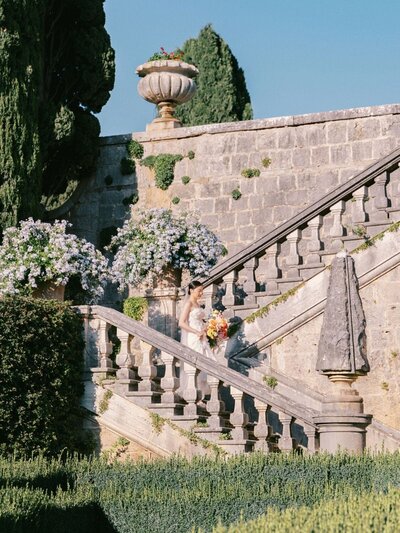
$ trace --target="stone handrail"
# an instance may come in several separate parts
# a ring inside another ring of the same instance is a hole
[[[285,410],[290,414],[312,425],[312,417],[316,413],[301,406],[288,402],[286,398],[272,391],[267,390],[266,387],[231,369],[215,362],[173,339],[159,332],[140,323],[113,309],[97,305],[91,306],[78,306],[82,313],[105,320],[110,324],[121,329],[158,349],[194,366],[212,376],[218,378],[225,383],[240,389],[245,393],[278,409]]]
[[[77,308],[85,320],[86,340],[89,345],[89,323],[95,335],[96,357],[90,361],[86,354],[86,363],[87,371],[104,375],[115,372],[110,356],[112,349],[108,331],[111,326],[117,327],[117,336],[121,342],[121,348],[116,361],[119,367],[117,371],[115,385],[129,399],[158,413],[166,413],[178,422],[194,424],[199,420],[196,396],[196,376],[201,370],[207,374],[207,380],[211,390],[211,398],[207,403],[207,409],[211,415],[210,430],[203,430],[218,433],[232,432],[232,442],[224,443],[225,446],[246,442],[251,449],[255,441],[247,440],[247,426],[249,422],[245,407],[245,395],[251,398],[260,417],[254,432],[260,442],[267,440],[263,436],[263,432],[268,436],[272,432],[265,415],[269,410],[276,413],[282,427],[280,438],[280,449],[293,449],[292,425],[295,420],[298,427],[303,427],[308,440],[309,451],[316,451],[316,426],[313,419],[318,413],[283,396],[262,384],[198,353],[169,337],[130,318],[116,310],[96,305],[92,306],[81,306]],[[175,360],[183,364],[188,377],[188,383],[182,397],[186,403],[179,406],[183,408],[182,416],[177,416],[175,392],[178,388],[179,381],[175,374]],[[222,386],[229,387],[235,406],[233,413],[229,415],[223,406],[220,396]],[[154,349],[159,351],[165,371],[158,385],[156,368],[153,362]],[[135,362],[130,343],[134,339],[140,343],[141,362]],[[230,415],[230,425],[226,426],[222,419]]]
[[[319,200],[300,212],[278,227],[231,257],[221,263],[212,269],[209,277],[204,280],[204,286],[207,287],[222,280],[222,278],[238,268],[242,268],[244,264],[264,253],[266,249],[272,246],[305,225],[313,219],[327,212],[330,208],[362,187],[373,181],[385,172],[390,172],[397,168],[400,161],[400,148],[398,148],[386,156],[368,167],[348,181],[334,190],[324,196]]]

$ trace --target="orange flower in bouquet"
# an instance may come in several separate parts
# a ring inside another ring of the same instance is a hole
[[[222,312],[217,310],[213,310],[207,322],[206,329],[206,334],[207,340],[211,348],[215,348],[224,341],[228,339],[228,322],[223,316]]]

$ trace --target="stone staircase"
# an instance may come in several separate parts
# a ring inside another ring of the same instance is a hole
[[[262,238],[214,268],[205,285],[206,307],[220,306],[233,319],[243,321],[239,333],[228,346],[227,358],[215,363],[170,338],[111,309],[99,306],[83,306],[79,308],[84,318],[86,346],[86,384],[85,407],[103,424],[153,450],[160,455],[181,452],[187,455],[218,449],[232,453],[259,450],[264,452],[302,450],[310,454],[318,450],[318,426],[315,422],[329,387],[328,380],[315,372],[315,353],[329,277],[329,265],[336,253],[344,248],[354,255],[361,289],[367,291],[391,272],[399,272],[400,254],[399,222],[400,218],[400,149],[397,149]],[[367,430],[367,446],[374,448],[398,449],[400,445],[400,425],[378,416]],[[398,409],[395,390],[382,400],[379,389],[369,404],[368,387],[376,391],[378,384],[367,377],[362,394],[374,416],[381,402],[383,411],[393,405]],[[205,409],[197,405],[196,377],[201,370],[207,374],[210,393]],[[95,398],[103,395],[110,390],[110,407],[101,413]],[[187,389],[179,393],[179,372],[183,366],[188,377]],[[151,429],[156,419],[164,428],[159,434]],[[192,444],[201,441],[205,446],[194,450]],[[373,363],[370,375],[380,376]],[[397,329],[394,312],[390,328]],[[299,348],[299,335],[306,347]],[[390,370],[397,363],[393,355]]]
[[[112,309],[99,306],[80,306],[79,310],[84,318],[86,347],[85,353],[86,387],[84,405],[90,412],[99,414],[99,421],[107,424],[110,420],[95,401],[100,389],[113,391],[111,397],[115,395],[127,402],[147,413],[149,429],[154,415],[163,421],[167,420],[179,431],[193,440],[193,434],[229,453],[235,453],[254,450],[271,451],[275,450],[288,451],[301,447],[312,453],[317,449],[317,430],[312,418],[319,413],[292,400],[223,364],[216,363],[176,341]],[[206,372],[210,393],[205,409],[196,404],[199,397],[195,382],[196,376],[201,371]],[[179,368],[183,365],[188,378],[187,387],[181,396],[177,396]],[[115,364],[112,360],[113,346],[112,338],[120,345]],[[120,423],[116,424],[114,419],[113,430],[119,429],[127,437],[127,429]]]
[[[400,220],[400,149],[396,149],[388,155],[361,172],[342,185],[235,255],[215,267],[204,283],[207,288],[207,307],[220,304],[230,315],[244,318],[254,311],[276,299],[283,294],[319,273],[329,265],[335,254],[343,248],[350,252],[361,246],[370,244],[372,239],[393,224]]]

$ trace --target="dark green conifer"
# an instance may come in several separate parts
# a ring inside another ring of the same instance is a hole
[[[40,198],[41,164],[38,117],[39,111],[40,86],[42,77],[42,27],[44,11],[44,0],[23,1],[19,0],[0,0],[0,167],[0,234],[4,228],[15,224],[19,219],[38,214]]]
[[[82,179],[94,170],[98,154],[99,121],[92,113],[98,113],[107,101],[114,83],[114,54],[109,37],[105,29],[104,0],[0,0],[0,228],[0,232],[5,228],[28,216],[38,216],[41,210],[40,199],[43,193],[48,196],[64,192],[70,181]]]
[[[195,80],[198,88],[197,92],[193,99],[177,108],[176,115],[187,126],[204,124],[248,120],[252,118],[252,109],[249,94],[247,90],[244,74],[231,50],[227,44],[213,29],[211,25],[207,25],[200,32],[198,38],[189,39],[183,46],[184,60],[189,63],[196,65],[199,70],[199,74]]]

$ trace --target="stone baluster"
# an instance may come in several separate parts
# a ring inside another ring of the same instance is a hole
[[[375,182],[376,192],[374,202],[374,206],[378,211],[378,213],[374,213],[373,216],[375,221],[387,221],[389,214],[385,211],[389,206],[389,201],[386,188],[389,177],[389,173],[386,171],[380,175],[375,178]]]
[[[184,366],[184,371],[187,377],[187,381],[186,386],[183,392],[183,398],[187,403],[184,408],[184,415],[185,417],[193,420],[197,419],[197,407],[196,403],[199,398],[199,392],[196,386],[196,378],[199,370],[194,367],[185,361]]]
[[[289,278],[297,278],[299,274],[298,267],[300,263],[300,257],[298,251],[298,243],[300,239],[301,233],[299,228],[291,233],[287,236],[287,240],[289,243],[289,253],[286,259],[286,263],[288,267],[287,276]]]
[[[121,391],[128,391],[131,389],[131,385],[137,382],[134,370],[133,371],[134,363],[134,356],[131,351],[131,343],[133,336],[119,328],[117,330],[117,336],[121,342],[120,350],[116,358],[116,364],[120,367],[117,371],[116,375],[118,380],[118,386]]]
[[[317,435],[316,428],[313,426],[306,424],[304,424],[304,432],[307,438],[308,442],[308,444],[307,449],[310,454],[314,454],[315,453],[317,449],[317,445],[316,443],[317,439]]]
[[[220,433],[222,428],[225,426],[225,422],[222,416],[225,406],[224,402],[220,398],[220,387],[222,386],[222,382],[219,379],[212,376],[207,376],[207,381],[211,391],[210,398],[207,403],[207,411],[209,412],[210,416],[207,421],[211,431],[215,431]]]
[[[344,212],[345,208],[345,201],[339,201],[330,208],[330,210],[333,216],[333,224],[328,234],[332,237],[342,237],[344,234],[344,227],[342,221],[342,216]]]
[[[359,189],[353,193],[353,201],[352,220],[353,224],[357,224],[364,223],[367,217],[365,210],[365,203],[367,196],[367,187],[364,186]]]
[[[389,205],[389,201],[387,196],[386,187],[388,180],[388,173],[384,172],[375,178],[376,192],[374,204],[377,209],[386,209]]]
[[[176,378],[175,360],[174,356],[166,352],[162,352],[161,355],[162,360],[165,366],[165,372],[164,377],[161,378],[161,387],[164,391],[161,397],[161,402],[165,404],[172,404],[176,402],[176,396],[175,391],[177,390],[179,381],[177,377]]]
[[[320,263],[320,257],[318,253],[322,248],[322,243],[320,237],[320,229],[322,225],[322,216],[318,216],[307,222],[311,232],[311,237],[308,243],[308,247],[307,263]]]
[[[275,295],[280,294],[280,290],[278,288],[277,279],[279,276],[278,261],[278,256],[279,250],[278,243],[275,243],[268,248],[265,253],[262,269],[262,274],[265,279],[266,283],[266,293],[271,296]]]
[[[205,313],[208,315],[212,310],[214,306],[215,301],[218,288],[216,284],[212,283],[212,284],[204,288],[203,295],[203,296],[205,303]]]
[[[259,400],[255,399],[254,401],[255,407],[259,413],[259,417],[258,422],[254,429],[254,436],[258,439],[255,445],[255,449],[262,452],[267,453],[269,452],[268,439],[272,433],[271,428],[268,424],[268,411],[271,407],[269,406]]]
[[[151,393],[155,388],[155,384],[153,380],[157,374],[156,366],[153,363],[154,347],[147,343],[141,340],[140,343],[140,347],[142,355],[142,364],[138,368],[138,374],[141,380],[138,384],[138,391],[142,393]]]
[[[106,373],[113,368],[113,363],[109,356],[111,355],[113,349],[113,345],[109,338],[108,333],[111,325],[104,320],[100,320],[99,323],[98,341],[99,361],[99,365],[101,370]]]
[[[230,422],[234,427],[231,432],[232,439],[237,441],[248,440],[248,432],[246,427],[249,421],[248,415],[246,413],[244,407],[244,394],[242,391],[231,386],[230,389],[231,394],[234,400],[234,410],[230,417]]]
[[[238,278],[236,269],[232,271],[225,276],[224,276],[223,280],[225,284],[225,294],[222,298],[222,303],[225,307],[229,307],[235,305],[235,285]]]
[[[291,434],[291,427],[293,420],[292,416],[284,412],[279,412],[278,415],[280,421],[282,425],[282,432],[281,436],[279,440],[279,449],[283,452],[291,452],[293,449],[293,440]]]
[[[330,210],[333,216],[333,224],[329,232],[329,236],[332,237],[330,248],[333,253],[338,252],[342,248],[343,244],[342,238],[345,233],[345,229],[342,221],[342,217],[345,210],[345,201],[339,201],[330,208]]]
[[[258,258],[254,257],[248,261],[244,265],[244,274],[245,280],[243,284],[243,289],[246,294],[245,299],[245,303],[251,305],[256,303],[255,293],[256,291],[256,285],[255,272],[258,265]]]

